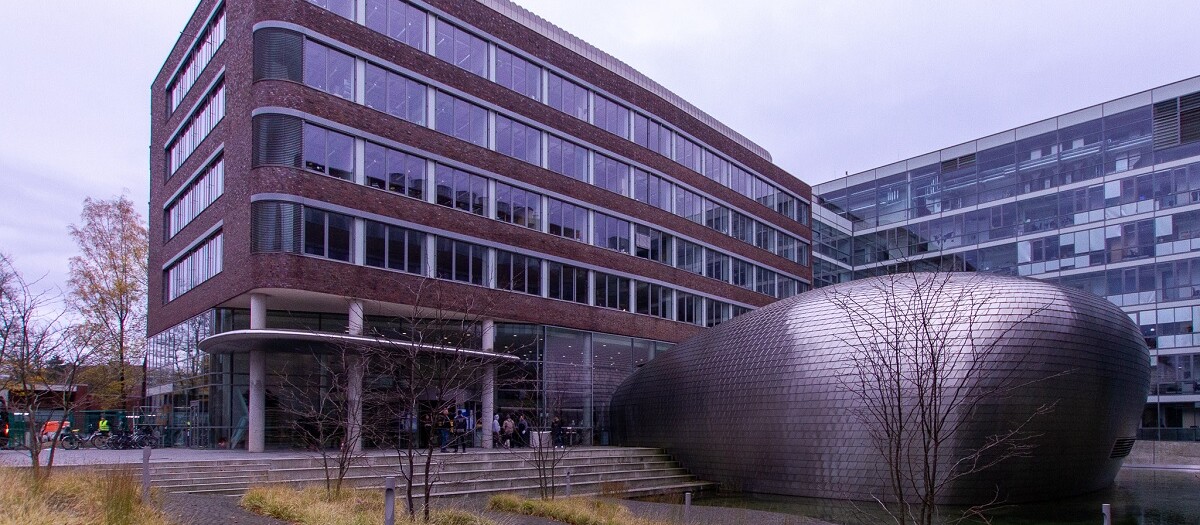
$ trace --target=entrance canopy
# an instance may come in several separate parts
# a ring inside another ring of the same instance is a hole
[[[226,332],[207,337],[197,344],[201,350],[212,354],[249,352],[253,350],[262,350],[268,352],[306,352],[327,350],[331,351],[358,348],[413,350],[423,353],[450,355],[475,358],[485,361],[500,362],[516,362],[521,359],[514,355],[436,345],[424,344],[392,339],[336,333],[295,330],[267,329],[251,329]]]

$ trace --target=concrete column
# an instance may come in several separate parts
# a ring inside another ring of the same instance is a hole
[[[347,437],[350,441],[349,445],[352,452],[357,453],[362,452],[362,405],[364,369],[362,359],[356,355],[347,355],[346,359],[347,389],[346,394],[348,406],[347,415]]]
[[[364,363],[359,355],[347,355],[345,361],[347,380],[347,438],[351,440],[350,447],[354,453],[362,452],[362,418]],[[357,336],[363,335],[364,319],[364,309],[362,300],[352,300],[349,305],[348,318],[348,335]],[[351,348],[343,351],[353,351]]]
[[[264,350],[254,349],[249,352],[249,389],[247,447],[248,452],[263,452],[265,448],[265,359]]]
[[[263,452],[265,448],[265,355],[263,350],[253,348],[249,353],[249,392],[247,422],[247,452]],[[267,305],[267,296],[263,294],[251,294],[250,298],[251,308],[251,316],[250,328],[254,330],[266,329]]]
[[[481,395],[482,413],[476,423],[483,426],[481,441],[482,448],[492,448],[493,437],[492,432],[492,423],[495,411],[496,386],[496,372],[494,364],[488,363],[484,367],[481,385]],[[482,350],[486,352],[494,352],[495,334],[494,321],[489,319],[482,322]]]

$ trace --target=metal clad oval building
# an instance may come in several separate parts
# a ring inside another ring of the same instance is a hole
[[[927,357],[937,352],[938,401],[949,408],[942,434],[939,480],[961,473],[938,494],[942,503],[974,503],[991,500],[997,493],[1007,502],[1058,498],[1099,489],[1111,484],[1132,443],[1150,384],[1149,352],[1139,331],[1124,312],[1100,296],[1031,279],[968,273],[927,273],[877,277],[814,290],[736,318],[689,340],[640,368],[617,389],[612,404],[615,444],[664,447],[696,475],[739,491],[828,498],[891,499],[879,412],[894,398],[908,428],[916,426],[913,378],[929,372],[929,359],[897,359],[889,369],[886,356],[901,353]],[[919,463],[923,432],[903,434],[905,458]],[[978,452],[980,461],[1004,460],[978,472],[949,466]],[[903,387],[888,389],[886,382],[904,377]],[[996,436],[1010,436],[994,447],[985,446]]]

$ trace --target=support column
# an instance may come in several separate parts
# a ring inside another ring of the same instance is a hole
[[[352,453],[360,453],[362,449],[362,419],[364,364],[361,356],[354,354],[348,354],[345,360],[347,379],[347,439],[352,440],[349,444]],[[352,300],[349,305],[348,318],[348,335],[357,336],[363,335],[364,317],[363,303],[359,300]],[[346,352],[358,352],[351,348],[342,350]]]
[[[484,367],[481,385],[481,393],[482,413],[477,423],[483,426],[481,441],[482,448],[492,448],[493,439],[492,430],[492,423],[495,411],[496,385],[496,375],[495,364],[487,363]],[[494,352],[495,334],[494,321],[489,319],[482,322],[482,350],[486,352]]]
[[[252,349],[249,353],[249,386],[247,424],[247,452],[263,452],[265,448],[265,358],[264,351],[259,349]],[[266,329],[267,299],[266,294],[251,294],[250,329],[255,330]]]

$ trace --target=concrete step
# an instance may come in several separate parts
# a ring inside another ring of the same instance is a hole
[[[566,471],[571,470],[572,492],[576,494],[628,494],[645,495],[701,490],[713,484],[697,480],[659,449],[586,447],[567,450],[555,469],[554,484],[560,487],[566,486]],[[155,465],[152,475],[153,484],[164,491],[222,495],[240,495],[252,486],[266,484],[296,485],[325,484],[325,474],[321,458],[310,456],[227,461],[185,462]],[[536,495],[539,491],[535,450],[493,450],[473,449],[463,454],[434,452],[438,481],[434,488],[434,495],[443,496],[514,492]],[[385,477],[398,476],[402,459],[393,454],[377,454],[356,458],[343,481],[348,488],[381,489]],[[416,463],[417,476],[414,481],[418,487],[423,481],[424,457],[418,457]]]

